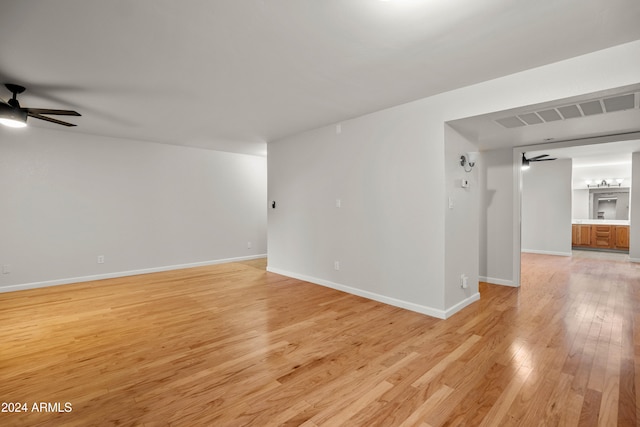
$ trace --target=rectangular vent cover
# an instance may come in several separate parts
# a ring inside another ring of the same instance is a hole
[[[599,114],[603,113],[603,110],[599,100],[595,100],[597,101],[593,101],[582,103],[580,105],[584,115],[587,116],[592,115]]]
[[[587,101],[577,104],[567,105],[559,107],[501,118],[494,120],[499,124],[505,128],[509,129],[513,128],[581,117],[600,114],[639,108],[640,94],[636,93],[632,93],[601,99]]]
[[[634,108],[634,93],[626,95],[604,99],[603,101],[607,112],[621,111]]]

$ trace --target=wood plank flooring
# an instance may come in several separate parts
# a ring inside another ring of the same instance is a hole
[[[95,425],[194,426],[299,426],[520,426],[543,425],[572,426],[636,426],[640,417],[640,268],[626,261],[524,254],[522,287],[518,289],[481,283],[481,300],[444,321],[263,271],[264,260],[205,267],[18,292],[0,294],[0,402],[27,403],[27,413],[0,412],[1,426],[91,426]],[[33,411],[44,401],[46,412]],[[68,401],[72,412],[63,412]]]

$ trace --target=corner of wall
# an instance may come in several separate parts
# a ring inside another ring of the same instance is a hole
[[[479,158],[473,167],[460,165],[460,157],[469,152],[478,152],[477,145],[467,139],[445,122],[445,189],[447,199],[444,206],[445,212],[445,307],[447,312],[455,312],[468,304],[478,292],[479,260],[479,204],[481,188],[479,184]],[[468,284],[465,289],[461,284],[464,277]]]

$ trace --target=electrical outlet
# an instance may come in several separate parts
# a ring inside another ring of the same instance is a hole
[[[11,266],[9,264],[5,264],[3,265],[2,266],[2,274],[10,274],[11,272]]]
[[[464,274],[461,275],[460,284],[461,288],[466,289],[468,288],[468,276],[467,276]]]
[[[104,255],[99,255],[101,256],[97,256],[97,263],[99,264],[103,264],[105,262],[105,258]]]
[[[334,261],[334,269],[336,270],[340,270],[340,262],[338,261]]]
[[[247,248],[250,249],[252,248],[252,242],[248,241],[250,242],[247,242]]]
[[[336,199],[335,204],[336,208],[341,208],[341,199]]]

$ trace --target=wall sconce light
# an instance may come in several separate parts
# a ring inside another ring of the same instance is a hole
[[[471,172],[472,168],[474,167],[477,160],[478,154],[478,152],[467,152],[460,157],[460,165],[464,168],[465,172]],[[469,168],[467,170],[467,164]]]

